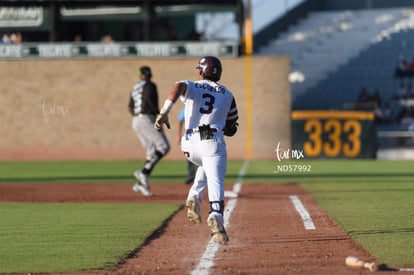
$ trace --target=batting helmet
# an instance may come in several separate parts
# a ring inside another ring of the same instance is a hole
[[[140,69],[140,73],[148,78],[151,78],[152,77],[152,73],[150,67],[146,66],[142,66]]]
[[[196,68],[197,69],[199,69],[202,74],[204,78],[213,81],[219,81],[221,76],[222,70],[222,66],[221,62],[217,57],[213,56],[205,56],[200,59]]]

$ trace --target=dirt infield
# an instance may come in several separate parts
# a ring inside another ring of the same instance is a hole
[[[371,261],[376,260],[354,242],[315,202],[312,197],[297,184],[279,185],[256,184],[242,186],[229,220],[230,225],[227,229],[230,240],[229,244],[220,246],[212,259],[214,265],[209,269],[209,274],[366,274],[372,274],[367,270],[347,267],[344,263],[346,257],[352,255]],[[189,274],[195,270],[201,259],[209,241],[209,231],[204,221],[201,225],[193,225],[186,220],[186,212],[184,207],[149,239],[146,244],[114,271],[106,271],[86,272],[81,274]],[[184,203],[189,186],[183,185],[169,185],[153,184],[154,196],[150,198],[144,197],[131,191],[131,184],[41,184],[1,184],[0,189],[0,201],[29,202],[79,202],[84,203],[93,202],[116,203],[176,202]],[[295,194],[309,213],[316,229],[306,230],[301,218],[289,198]],[[205,199],[202,205],[203,222],[209,208]],[[226,184],[226,190],[231,190],[234,186]],[[392,274],[396,272],[385,271],[381,274]]]

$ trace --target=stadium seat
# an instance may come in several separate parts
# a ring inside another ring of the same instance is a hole
[[[406,8],[391,8],[350,11],[324,11],[314,12],[264,47],[260,48],[257,54],[268,55],[287,55],[291,57],[292,71],[301,71],[305,76],[305,81],[300,83],[292,83],[292,109],[344,109],[348,102],[356,99],[361,88],[366,86],[370,93],[378,87],[383,99],[390,100],[399,83],[394,77],[394,70],[401,58],[407,58],[410,62],[414,56],[414,10]]]

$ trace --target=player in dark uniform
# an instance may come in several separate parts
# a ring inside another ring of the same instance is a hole
[[[148,179],[153,169],[160,159],[168,153],[170,149],[170,146],[167,138],[163,131],[156,131],[153,126],[155,122],[156,117],[159,113],[158,98],[158,92],[156,84],[151,81],[152,75],[151,69],[147,66],[142,66],[139,71],[140,75],[140,80],[134,86],[131,92],[128,107],[130,113],[133,117],[132,124],[132,128],[142,144],[146,152],[146,160],[142,169],[134,172],[134,176],[137,178],[137,182],[133,187],[134,192],[140,192],[145,196],[152,196]]]

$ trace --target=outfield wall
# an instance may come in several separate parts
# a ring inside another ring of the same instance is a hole
[[[198,59],[188,58],[182,59],[172,58],[170,59],[124,59],[10,60],[0,60],[1,87],[0,98],[0,133],[0,160],[84,160],[107,159],[142,159],[146,156],[141,145],[131,129],[131,117],[127,110],[130,90],[138,78],[137,69],[142,65],[151,65],[154,75],[153,79],[158,85],[161,104],[175,81],[183,79],[195,80],[197,76],[195,68]],[[275,159],[274,150],[279,142],[287,148],[290,147],[290,86],[288,82],[289,60],[285,57],[253,57],[251,82],[246,81],[246,58],[240,58],[222,58],[224,68],[221,83],[225,84],[235,95],[239,107],[240,121],[239,131],[235,137],[228,139],[229,159],[244,159],[246,155],[246,144],[251,141],[251,159]],[[172,146],[168,159],[181,159],[182,155],[177,142],[177,115],[183,104],[177,102],[170,115],[172,130],[166,130]],[[252,89],[252,117],[251,140],[246,134],[246,86],[250,82]]]

